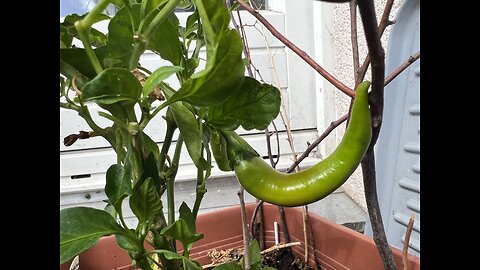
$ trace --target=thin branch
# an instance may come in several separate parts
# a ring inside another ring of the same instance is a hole
[[[297,159],[287,170],[287,174],[293,171],[298,165],[301,161],[307,157],[312,150],[316,148],[318,144],[326,138],[333,130],[347,119],[348,115],[349,114],[346,114],[339,119],[330,123],[329,127],[312,143],[307,147],[307,148]]]
[[[380,37],[377,26],[376,15],[373,0],[359,0],[358,5],[363,25],[368,48],[371,56],[372,76],[372,89],[369,96],[369,102],[371,107],[373,134],[370,146],[372,149],[375,144],[381,127],[383,111],[383,104],[385,68],[385,56],[380,39]]]
[[[359,80],[357,72],[356,72],[359,68],[359,55],[358,46],[357,25],[357,0],[353,0],[349,2],[350,15],[351,35],[352,51],[353,63],[354,73],[355,85],[360,84]]]
[[[292,243],[288,243],[275,245],[271,247],[260,252],[261,255],[272,252],[273,251],[278,250],[284,248],[289,248],[289,247],[301,245],[301,242],[290,242]]]
[[[305,262],[308,263],[309,253],[308,242],[309,244],[308,237],[308,227],[307,227],[309,223],[308,216],[308,206],[306,205],[302,207],[303,223],[304,242],[304,254]]]
[[[314,261],[317,270],[321,270],[322,269],[318,258],[315,251],[317,250],[316,245],[315,238],[313,232],[312,224],[310,221],[308,211],[308,206],[305,206],[305,208],[307,212],[307,219],[309,226],[308,230],[311,244],[312,245]],[[307,259],[306,262],[308,262]]]
[[[383,34],[387,26],[391,25],[395,22],[390,21],[389,18],[394,1],[395,0],[387,0],[382,17],[380,23],[379,27],[378,25],[378,30],[380,37],[384,35]],[[362,81],[365,76],[367,70],[370,63],[370,54],[368,53],[362,65],[358,70],[357,68],[357,76],[359,80],[359,82]]]
[[[383,263],[386,270],[397,270],[393,255],[387,240],[379,206],[376,187],[375,166],[375,158],[373,148],[369,148],[361,163],[362,167],[363,178],[366,202],[373,233],[373,239],[376,245]]]
[[[407,227],[404,241],[403,250],[402,261],[404,270],[408,270],[408,259],[407,261],[408,255],[408,251],[410,238],[414,223],[414,214],[412,213]]]
[[[372,89],[369,96],[370,107],[372,115],[372,127],[373,131],[371,143],[362,161],[362,168],[363,178],[367,207],[372,228],[374,242],[375,242],[384,266],[386,270],[397,270],[392,251],[387,240],[381,215],[376,188],[375,158],[373,149],[379,134],[382,122],[384,96],[385,60],[384,51],[381,44],[380,37],[377,25],[375,9],[373,0],[359,0],[358,5],[365,33],[368,48],[371,57],[372,77]]]
[[[236,0],[244,9],[250,13],[262,23],[271,33],[273,35],[294,52],[299,56],[308,64],[321,75],[327,80],[341,91],[351,97],[355,95],[354,91],[345,85],[329,73],[324,69],[309,56],[306,52],[302,50],[294,44],[284,36],[262,16],[258,12],[252,8],[242,0]]]
[[[290,236],[288,230],[286,223],[284,208],[280,206],[278,206],[279,212],[280,222],[285,243],[287,243],[291,242]]]
[[[260,209],[264,202],[265,201],[259,200],[257,203],[252,215],[250,224],[251,232],[252,235],[255,235],[253,230],[254,226],[254,223],[257,215]]]
[[[238,196],[240,201],[241,218],[242,222],[242,228],[243,236],[244,250],[245,266],[245,270],[250,270],[250,264],[249,247],[250,239],[247,226],[246,215],[245,207],[244,194],[244,188],[240,187],[237,193]]]
[[[385,83],[384,81],[385,86],[391,82],[394,79],[402,72],[413,63],[420,58],[420,51],[418,51],[418,52],[412,55],[401,65],[394,71],[388,76],[385,79]]]

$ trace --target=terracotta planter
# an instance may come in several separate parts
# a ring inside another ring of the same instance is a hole
[[[384,269],[375,245],[372,239],[364,235],[311,213],[310,218],[314,232],[316,248],[316,255],[323,269],[346,269],[365,270]],[[204,233],[205,238],[197,242],[192,249],[190,256],[204,264],[211,263],[206,252],[211,249],[239,248],[243,245],[239,206],[235,206],[199,215],[197,221],[197,231]],[[128,254],[117,246],[114,237],[105,237],[94,247],[80,255],[80,270],[130,269],[130,260]],[[302,212],[301,208],[285,208],[287,224],[292,241],[302,241],[303,237]],[[265,244],[267,248],[274,244],[274,238],[273,221],[279,222],[278,208],[272,205],[264,204],[264,218]],[[415,270],[420,269],[420,258],[409,254],[409,270]],[[395,259],[399,269],[403,269],[401,260],[402,254],[400,250],[393,248]],[[292,248],[296,256],[303,259],[304,246],[296,246]],[[247,217],[251,216],[255,205],[250,203],[247,207]],[[68,265],[62,265],[61,270],[68,270]],[[314,265],[313,259],[310,257],[309,264]],[[280,232],[280,241],[284,238]]]

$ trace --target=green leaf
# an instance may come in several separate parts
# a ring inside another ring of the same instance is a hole
[[[181,0],[177,6],[178,8],[185,9],[189,9],[192,5],[192,1],[190,0]]]
[[[158,84],[172,75],[178,72],[183,70],[183,68],[178,66],[163,66],[154,71],[147,79],[143,88],[143,92],[144,98],[148,97],[148,96],[155,88]]]
[[[176,123],[184,140],[188,152],[190,156],[196,167],[202,169],[206,169],[210,166],[206,160],[202,156],[202,134],[200,130],[199,125],[196,118],[194,113],[192,112],[180,102],[177,102],[170,105],[170,108],[173,114]]]
[[[142,4],[141,8],[142,12],[142,17],[148,16],[150,12],[151,12],[158,9],[160,6],[169,1],[167,0],[145,0],[140,4]]]
[[[148,178],[142,183],[137,184],[134,188],[133,193],[129,200],[130,207],[135,215],[138,217],[139,223],[143,223],[147,221],[156,214],[161,212],[163,207],[161,199],[156,190],[151,178]]]
[[[86,54],[84,48],[65,48],[60,50],[60,58],[80,72],[82,74],[89,78],[93,78],[97,75],[91,64],[90,60]],[[108,49],[104,46],[94,49],[96,55],[101,64],[108,55]]]
[[[192,260],[174,252],[172,252],[168,250],[161,250],[161,253],[164,254],[165,258],[168,260],[178,260],[178,259],[182,260],[184,270],[203,270],[203,267],[202,269],[201,264],[196,261]]]
[[[165,236],[169,236],[180,241],[182,244],[185,250],[190,251],[191,247],[192,247],[193,243],[203,238],[203,234],[198,234],[194,232],[196,231],[191,231],[188,226],[186,221],[182,219],[178,219],[172,224],[166,228],[162,229],[161,234]]]
[[[159,152],[159,148],[157,144],[145,133],[143,133],[144,144],[147,151],[147,154],[153,153],[155,160],[158,160],[159,158],[160,153]]]
[[[116,235],[115,237],[118,245],[122,248],[129,251],[135,251],[140,252],[142,248],[140,244],[132,238],[124,236],[125,235]]]
[[[79,20],[84,18],[87,14],[80,15],[73,13],[75,14],[70,14],[66,16],[65,16],[64,20],[61,24],[61,25],[66,27],[70,26],[74,26],[75,22]],[[107,15],[102,13],[93,18],[93,23],[99,22],[101,21],[110,19],[111,18]]]
[[[199,18],[198,12],[197,8],[187,19],[184,36],[185,38],[198,29],[198,24],[197,22]]]
[[[223,0],[216,0],[206,1],[194,0],[202,25],[206,42],[207,59],[205,69],[192,75],[182,86],[169,102],[184,100],[192,104],[200,106],[207,106],[221,102],[234,93],[243,80],[245,71],[242,59],[243,45],[239,33],[235,30],[227,28],[230,21],[230,16]]]
[[[192,212],[192,211],[185,202],[182,202],[182,203],[179,209],[180,217],[180,219],[184,220],[189,230],[193,232],[196,232],[196,229],[195,218]]]
[[[121,60],[124,66],[127,66],[134,44],[134,31],[138,29],[140,22],[140,4],[132,4],[130,8],[128,7],[124,7],[117,11],[115,15],[111,20],[108,26],[108,32],[109,30],[107,46],[111,53],[111,57]]]
[[[142,90],[142,86],[136,77],[128,70],[121,68],[110,68],[105,70],[90,81],[84,86],[81,97],[85,101],[94,101],[100,104],[111,104],[123,101],[131,101],[133,105],[140,97]]]
[[[257,240],[255,239],[253,239],[249,246],[250,264],[252,265],[261,264],[262,260],[260,252],[260,248]]]
[[[115,164],[110,166],[106,173],[106,179],[105,192],[110,202],[114,207],[117,212],[121,212],[121,206],[124,198],[132,194],[132,184],[131,180],[132,174],[131,169],[118,164]]]
[[[179,39],[178,27],[179,27],[178,19],[174,13],[172,12],[157,28],[153,34],[151,35],[149,43],[147,45],[147,49],[158,53],[160,57],[166,60],[171,62],[175,66],[181,66],[181,60],[183,57],[182,48],[182,44]]]
[[[60,210],[60,264],[65,262],[84,251],[90,248],[96,244],[99,238],[113,234],[120,234],[124,233],[123,228],[114,220],[110,214],[102,210],[84,207],[76,207],[74,208],[68,208]]]
[[[60,25],[60,38],[64,43],[67,48],[70,48],[73,37],[80,39],[78,33],[74,25],[76,21],[82,19],[87,15],[70,14],[65,17],[63,22]],[[89,36],[91,43],[94,47],[99,47],[105,45],[107,38],[103,33],[92,27],[90,30]],[[110,17],[104,14],[101,14],[95,17],[93,23],[101,21],[110,19]]]
[[[218,105],[210,106],[206,119],[209,124],[221,129],[234,130],[240,125],[247,130],[255,129],[262,130],[266,128],[277,116],[280,110],[281,98],[280,91],[271,85],[266,84],[262,84],[256,80],[247,76],[238,91],[224,102]]]
[[[229,263],[225,263],[215,267],[213,270],[242,270],[242,268],[237,263],[231,262]]]
[[[207,58],[206,69],[192,75],[190,79],[186,81],[174,96],[172,97],[171,102],[183,100],[195,105],[202,106],[207,106],[220,103],[236,92],[244,77],[245,68],[243,64],[242,57],[243,45],[240,37],[236,30],[229,30],[222,35],[217,48],[210,48],[207,42]]]
[[[70,48],[72,43],[73,37],[73,36],[69,34],[69,31],[67,27],[60,25],[60,41],[63,42],[63,43],[66,48]]]
[[[105,206],[104,211],[105,211],[111,215],[114,219],[117,219],[117,211],[116,211],[114,206],[109,203]]]
[[[147,157],[147,158],[143,167],[143,170],[140,178],[141,180],[140,181],[143,181],[143,179],[151,178],[152,181],[155,188],[155,190],[160,191],[161,186],[165,183],[164,179],[161,179],[159,175],[157,164],[157,159],[155,159],[154,153],[150,153]],[[141,184],[141,182],[140,182],[136,185]]]

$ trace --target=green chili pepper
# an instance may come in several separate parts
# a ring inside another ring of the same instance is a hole
[[[333,153],[315,165],[305,170],[295,173],[287,174],[279,172],[266,163],[250,145],[234,132],[222,132],[227,142],[227,150],[230,162],[241,185],[251,194],[259,199],[276,205],[290,207],[304,205],[317,201],[327,196],[343,184],[359,165],[369,146],[372,136],[370,111],[368,105],[368,89],[371,82],[365,81],[358,85],[348,126],[342,140]]]

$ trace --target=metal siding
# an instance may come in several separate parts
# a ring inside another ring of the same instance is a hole
[[[406,230],[411,213],[415,214],[415,221],[410,241],[409,252],[416,255],[420,256],[420,119],[420,60],[419,59],[389,84],[385,89],[384,117],[381,132],[375,149],[376,153],[377,186],[382,215],[389,244],[402,249]],[[420,43],[419,33],[420,29],[420,22],[419,18],[420,0],[406,0],[400,10],[390,36],[386,60],[386,75],[390,74],[411,55],[419,51]],[[366,224],[366,234],[372,235],[370,223]]]

